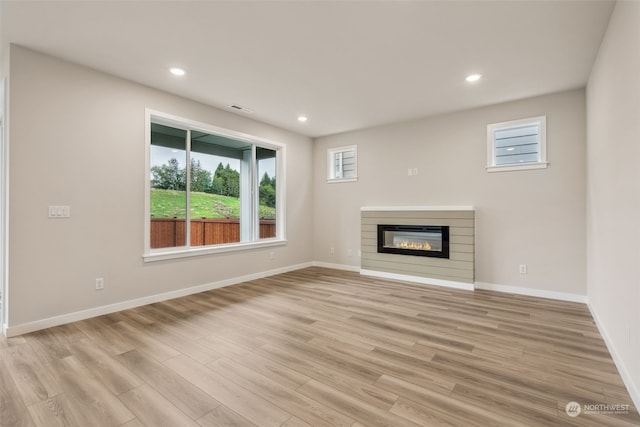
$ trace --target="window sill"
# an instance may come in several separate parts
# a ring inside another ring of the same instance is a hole
[[[336,183],[352,182],[356,182],[358,180],[357,176],[356,178],[350,178],[332,179],[327,179],[327,183],[331,184]]]
[[[173,248],[159,249],[144,255],[143,260],[145,263],[159,261],[200,256],[220,253],[224,253],[249,250],[267,247],[287,245],[287,239],[273,239],[266,239],[256,242],[236,243],[186,249],[182,248]]]
[[[501,172],[522,170],[541,169],[547,168],[549,164],[548,162],[540,162],[536,163],[516,164],[501,165],[499,166],[486,166],[487,172]]]

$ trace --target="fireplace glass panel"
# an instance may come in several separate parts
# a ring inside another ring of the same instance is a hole
[[[378,225],[378,252],[399,254],[445,258],[449,258],[449,231],[448,226],[394,225]]]
[[[419,250],[423,250],[442,251],[442,233],[416,232],[390,231],[385,231],[384,246],[388,248],[401,248]]]

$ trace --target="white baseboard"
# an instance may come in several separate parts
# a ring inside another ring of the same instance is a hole
[[[525,288],[516,286],[502,285],[480,282],[475,282],[475,288],[478,289],[489,290],[499,292],[516,294],[530,296],[545,298],[564,301],[582,303],[587,304],[587,297],[583,295],[551,291],[529,288]]]
[[[466,290],[473,290],[475,286],[471,283],[468,283],[423,277],[378,271],[372,270],[360,269],[360,274],[370,276],[394,280],[398,280],[430,285],[434,285],[459,289]]]
[[[285,267],[251,274],[243,276],[186,288],[164,293],[93,308],[35,321],[7,327],[5,330],[6,337],[11,337],[52,327],[132,308],[163,301],[224,287],[236,284],[313,266],[312,262],[299,264]]]
[[[347,271],[356,272],[360,272],[360,267],[356,266],[341,264],[328,263],[324,262],[315,261],[312,263],[314,267],[319,267]]]
[[[601,336],[602,336],[622,379],[630,396],[633,401],[637,411],[640,415],[640,385],[635,384],[632,377],[628,372],[620,358],[616,349],[606,329],[599,319],[591,304],[587,303],[589,309]]]

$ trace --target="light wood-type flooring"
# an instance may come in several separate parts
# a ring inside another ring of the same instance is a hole
[[[640,420],[586,305],[483,291],[471,292],[371,278],[354,273],[317,268],[310,268],[65,325],[9,339],[0,339],[0,424],[22,426],[228,426],[476,426],[640,426]],[[628,414],[583,413],[570,418],[564,410],[568,402],[629,405]]]

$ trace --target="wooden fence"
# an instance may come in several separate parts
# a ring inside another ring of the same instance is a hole
[[[201,246],[240,242],[240,228],[239,219],[224,219],[200,218],[190,220],[191,236],[191,246]],[[173,218],[152,218],[150,230],[150,246],[152,249],[157,248],[185,246],[186,232],[185,219]],[[260,220],[260,238],[266,238],[275,237],[276,233],[275,226],[275,220]]]

